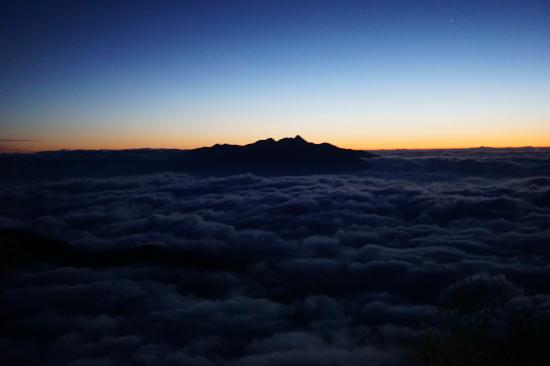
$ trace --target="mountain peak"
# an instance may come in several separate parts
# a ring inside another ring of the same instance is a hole
[[[260,174],[301,174],[347,172],[357,171],[365,168],[364,158],[372,157],[372,154],[362,151],[339,148],[327,143],[318,144],[307,141],[298,134],[294,137],[287,137],[276,140],[272,138],[263,139],[243,146],[235,145],[219,145],[209,148],[202,148],[191,150],[187,153],[187,166],[189,170],[215,173],[239,173],[246,172]]]
[[[260,144],[258,145],[265,144],[271,144],[277,142],[272,138],[269,138],[265,139],[261,139],[253,143],[247,145],[255,145]]]
[[[276,140],[272,138],[261,139],[253,143],[244,146],[259,145],[268,145],[280,143],[306,144],[310,143],[307,141],[299,135],[294,136],[296,137],[285,137],[278,140]]]
[[[285,145],[304,145],[311,144],[311,143],[302,138],[300,135],[296,135],[295,137],[286,137],[281,139],[277,141],[277,143],[281,143]]]

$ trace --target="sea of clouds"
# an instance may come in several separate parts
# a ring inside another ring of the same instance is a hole
[[[86,250],[116,250],[156,244],[201,259],[202,266],[170,265],[152,262],[101,266],[40,264],[6,274],[0,292],[0,356],[9,364],[78,365],[391,365],[408,364],[406,346],[424,329],[438,322],[442,312],[457,307],[456,293],[472,293],[473,304],[469,304],[469,312],[491,308],[495,324],[503,324],[515,314],[550,317],[550,148],[378,152],[379,157],[369,160],[367,170],[350,175],[318,175],[263,177],[248,174],[220,177],[202,177],[170,172],[145,175],[69,179],[0,185],[0,226],[34,232]]]

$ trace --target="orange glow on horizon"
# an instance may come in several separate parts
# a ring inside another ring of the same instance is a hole
[[[319,143],[327,142],[342,148],[362,150],[426,149],[453,149],[478,147],[482,146],[498,148],[531,146],[536,147],[550,147],[550,136],[527,134],[480,136],[446,136],[442,135],[422,136],[402,136],[389,138],[382,136],[361,137],[338,136],[328,137],[298,133],[309,142]],[[260,139],[264,139],[271,136],[250,137],[240,136],[234,136],[225,140],[206,136],[191,138],[183,136],[138,136],[122,138],[116,134],[104,137],[96,136],[92,137],[67,139],[63,137],[30,141],[0,143],[0,152],[31,152],[61,150],[87,150],[110,149],[114,150],[148,148],[189,149],[213,145],[219,143],[242,145],[252,143]],[[276,139],[296,136],[292,134],[272,137]]]

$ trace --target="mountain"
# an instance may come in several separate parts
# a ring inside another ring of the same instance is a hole
[[[198,174],[221,175],[243,173],[251,173],[263,175],[293,175],[335,173],[348,173],[367,168],[365,159],[375,156],[365,151],[343,149],[327,143],[315,144],[297,136],[293,138],[284,138],[277,141],[271,138],[244,145],[217,144],[213,146],[188,150],[166,149],[98,150],[71,150],[51,151],[28,154],[0,154],[0,181],[50,180],[69,178],[122,176],[170,171]]]
[[[284,138],[277,141],[271,138],[242,146],[237,145],[217,144],[213,146],[189,150],[187,156],[187,168],[192,171],[215,173],[227,173],[248,172],[271,175],[286,174],[302,174],[348,172],[364,169],[366,165],[363,159],[373,157],[373,154],[359,150],[343,149],[328,143],[317,144],[306,141],[299,135],[293,138]]]

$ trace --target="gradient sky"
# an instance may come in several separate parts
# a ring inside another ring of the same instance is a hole
[[[0,150],[37,150],[67,148],[194,147],[222,142],[243,144],[262,138],[301,135],[315,142],[327,141],[351,148],[423,148],[489,146],[550,146],[550,1],[267,1],[108,1],[5,1],[0,4]]]

